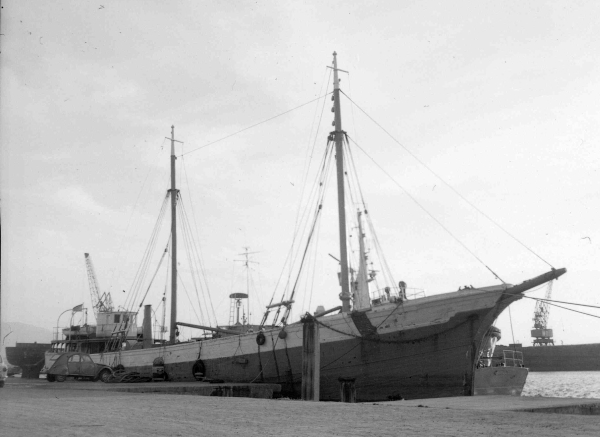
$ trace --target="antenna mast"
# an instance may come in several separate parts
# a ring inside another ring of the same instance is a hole
[[[249,298],[250,288],[250,263],[258,264],[258,262],[250,260],[249,255],[259,253],[258,251],[253,252],[249,252],[249,247],[244,247],[245,252],[237,255],[244,256],[244,260],[233,260],[239,262],[243,262],[246,269],[246,295],[247,303],[246,301],[248,317],[247,321],[250,325],[250,308],[249,304],[250,302]],[[239,292],[235,294],[240,294]]]

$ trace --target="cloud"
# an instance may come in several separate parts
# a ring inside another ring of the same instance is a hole
[[[57,202],[68,208],[77,210],[82,215],[92,214],[101,215],[109,215],[114,213],[113,211],[96,201],[90,193],[86,192],[82,186],[71,186],[58,190],[54,197]]]

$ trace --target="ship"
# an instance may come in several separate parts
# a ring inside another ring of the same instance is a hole
[[[17,342],[15,346],[10,346],[6,347],[6,357],[8,362],[14,366],[18,366],[21,370],[21,377],[29,379],[38,379],[42,368],[45,364],[45,353],[51,349],[51,343],[23,343]]]
[[[570,371],[600,371],[600,344],[596,343],[590,344],[534,346],[524,346],[519,343],[515,344],[511,343],[506,346],[497,346],[500,348],[517,351],[523,353],[524,357],[524,361],[528,368],[533,372]]]
[[[480,357],[474,377],[474,395],[501,395],[520,396],[526,383],[529,370],[525,365],[522,351],[506,350],[501,346],[497,347],[497,343],[501,338],[501,332],[499,328],[491,326],[486,334]],[[497,354],[496,349],[502,350],[502,355]]]
[[[505,283],[477,287],[469,286],[442,294],[427,296],[407,287],[404,282],[385,278],[377,289],[371,289],[377,271],[370,266],[363,238],[366,231],[361,222],[371,217],[363,202],[353,218],[346,214],[346,188],[351,159],[347,157],[348,135],[342,128],[340,97],[337,56],[334,52],[331,66],[333,77],[333,131],[328,134],[325,156],[335,163],[339,242],[339,289],[329,291],[340,297],[341,305],[329,309],[319,308],[315,313],[307,313],[298,321],[289,321],[299,282],[293,282],[286,295],[269,303],[260,325],[251,327],[210,326],[181,322],[177,320],[177,208],[180,197],[176,182],[175,128],[171,126],[171,184],[167,191],[171,210],[171,225],[169,246],[171,277],[169,339],[153,339],[151,320],[152,309],[145,305],[142,327],[137,324],[137,312],[130,308],[121,311],[104,309],[98,313],[98,324],[93,328],[68,327],[64,329],[62,338],[56,338],[46,356],[46,368],[63,352],[77,350],[89,353],[94,361],[129,372],[170,381],[224,381],[240,383],[276,383],[282,386],[282,396],[301,397],[303,366],[303,329],[306,323],[312,323],[318,329],[320,374],[317,401],[340,401],[340,381],[353,381],[357,401],[369,401],[475,395],[476,374],[486,343],[486,335],[499,314],[528,290],[564,275],[566,268],[553,269],[516,285]],[[356,219],[358,226],[356,250],[358,261],[349,265],[347,219]],[[206,334],[187,341],[178,341],[178,326],[192,327]],[[308,244],[320,215],[322,199],[319,195],[312,211]],[[301,268],[308,250],[304,248],[299,257]]]

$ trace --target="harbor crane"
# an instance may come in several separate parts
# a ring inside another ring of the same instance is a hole
[[[549,281],[544,299],[536,302],[533,321],[535,325],[531,331],[531,335],[534,339],[533,346],[543,346],[554,345],[553,334],[553,330],[548,328],[548,324],[549,308],[548,301],[551,297],[553,281]]]
[[[91,258],[89,253],[84,253],[89,285],[93,308],[96,315],[101,312],[109,312],[113,311],[113,305],[110,293],[101,293],[99,287]]]

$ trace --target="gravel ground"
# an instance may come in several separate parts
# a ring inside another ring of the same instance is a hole
[[[220,436],[397,436],[491,436],[506,435],[543,436],[597,436],[600,428],[600,416],[525,413],[496,409],[494,402],[490,402],[490,410],[482,409],[486,402],[485,397],[473,398],[479,400],[477,409],[470,409],[462,398],[449,398],[444,402],[395,402],[356,404],[304,402],[293,400],[273,400],[153,394],[127,394],[91,389],[77,381],[51,384],[42,380],[36,381],[20,380],[11,378],[0,392],[0,437],[23,436]]]

